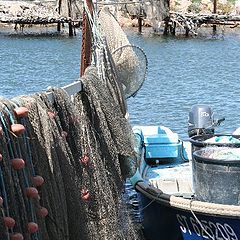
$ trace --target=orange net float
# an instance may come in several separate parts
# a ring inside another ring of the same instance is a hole
[[[15,233],[10,236],[10,240],[24,240],[24,238],[22,234],[20,233]]]
[[[23,159],[19,158],[15,158],[11,160],[11,164],[14,170],[18,170],[24,168],[25,166],[25,161]]]
[[[81,199],[85,201],[89,201],[90,199],[90,195],[89,190],[85,189],[84,188],[81,192]]]
[[[25,193],[26,191],[26,196],[29,198],[38,199],[39,195],[38,190],[34,187],[28,187],[27,189],[26,187]]]
[[[52,119],[56,118],[55,117],[55,113],[50,111],[48,111],[48,116]]]
[[[25,131],[25,127],[21,124],[12,124],[11,127],[11,131],[18,136],[24,133]]]
[[[29,222],[27,225],[27,229],[30,234],[32,234],[38,231],[39,228],[37,223],[33,222]]]
[[[40,207],[37,212],[38,216],[45,218],[48,214],[48,212],[47,208],[43,207]]]
[[[33,177],[32,180],[35,187],[39,187],[43,185],[44,183],[44,178],[41,176],[37,175]]]
[[[28,108],[24,107],[18,107],[14,109],[13,110],[15,114],[17,118],[18,116],[19,118],[22,117],[27,117],[29,112]]]
[[[6,228],[13,228],[14,227],[16,222],[15,221],[12,217],[5,216],[3,219],[4,224]]]

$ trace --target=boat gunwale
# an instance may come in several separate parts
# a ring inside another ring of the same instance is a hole
[[[163,192],[161,190],[149,185],[142,180],[139,180],[135,185],[136,190],[152,200],[160,204],[177,209],[185,211],[188,211],[200,214],[202,215],[221,216],[229,218],[239,218],[240,220],[240,206],[234,205],[229,205],[205,202],[192,199],[188,199],[181,197],[174,196]]]

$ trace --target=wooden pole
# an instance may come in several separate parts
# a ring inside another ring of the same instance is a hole
[[[170,21],[169,17],[167,17],[164,22],[165,24],[164,28],[163,35],[167,36],[169,32],[169,19]]]
[[[86,68],[91,64],[91,50],[92,42],[91,31],[89,23],[86,12],[84,10],[83,14],[82,31],[82,42],[81,57],[80,76],[80,77],[83,76],[84,73]],[[92,0],[87,0],[86,2],[91,14],[93,13],[93,7]]]
[[[61,14],[61,10],[62,0],[59,0],[58,3],[58,13]],[[61,24],[59,21],[57,24],[57,31],[60,32],[61,30]]]
[[[141,33],[142,33],[142,19],[143,13],[142,15],[143,10],[142,12],[142,7],[140,4],[138,19],[138,32]]]
[[[141,33],[142,33],[142,19],[141,15],[139,15],[138,20],[138,32]]]
[[[68,15],[71,19],[72,17],[72,1],[70,0],[68,0]],[[73,36],[73,30],[72,21],[70,20],[68,24],[69,26],[69,36]]]
[[[217,12],[217,0],[213,0],[213,13],[216,14]],[[216,25],[213,25],[213,33],[216,33],[216,29],[217,31]]]

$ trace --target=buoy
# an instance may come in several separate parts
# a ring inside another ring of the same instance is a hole
[[[90,198],[90,194],[88,190],[86,189],[85,189],[81,191],[81,196],[82,200],[88,201]]]
[[[26,196],[29,198],[38,198],[39,196],[38,190],[34,187],[28,187],[27,189],[26,187],[25,193],[26,191]]]
[[[48,115],[51,119],[55,118],[55,113],[54,113],[50,111],[48,111]]]
[[[38,230],[38,224],[34,222],[29,222],[27,226],[28,232],[32,234],[33,233],[37,232]]]
[[[90,159],[88,155],[83,155],[80,160],[82,164],[83,163],[85,165],[87,165],[89,163]]]
[[[37,175],[33,177],[33,182],[34,186],[38,187],[42,185],[43,185],[44,181],[44,178],[41,176]]]
[[[13,110],[16,116],[19,117],[27,117],[29,112],[28,108],[24,107],[18,107]]]
[[[3,199],[4,198],[0,197],[0,206],[4,205],[3,204]]]
[[[10,240],[23,240],[24,238],[22,234],[20,233],[15,233],[10,236]]]
[[[25,161],[23,159],[19,158],[14,158],[16,159],[12,159],[11,162],[12,167],[16,170],[22,169],[25,165]]]
[[[61,136],[62,134],[62,137],[66,138],[68,134],[66,131],[62,131]]]
[[[48,214],[48,210],[44,207],[40,207],[40,209],[38,211],[38,215],[41,217],[46,217]]]
[[[0,156],[0,163],[3,159],[3,157],[1,153]]]
[[[3,218],[4,224],[7,228],[13,228],[15,224],[15,220],[13,218],[9,217],[5,217]]]
[[[25,129],[25,127],[21,124],[12,124],[11,127],[11,131],[15,134],[19,136],[20,135],[24,133]]]

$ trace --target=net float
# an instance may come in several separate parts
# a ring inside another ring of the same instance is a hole
[[[0,197],[0,206],[4,205],[3,204],[3,199],[4,198]]]
[[[19,158],[14,158],[16,159],[12,159],[11,162],[12,167],[16,170],[18,170],[24,168],[25,164],[25,161],[23,159]]]
[[[39,194],[37,189],[34,187],[28,187],[27,189],[26,187],[25,193],[26,191],[26,196],[29,198],[38,198]]]
[[[33,177],[33,182],[34,186],[38,187],[43,185],[44,181],[44,178],[41,176],[37,175]]]
[[[67,137],[68,133],[66,131],[62,131],[61,136],[65,138]]]
[[[23,240],[24,238],[22,234],[20,233],[15,233],[10,236],[10,240]]]
[[[32,234],[33,233],[37,232],[38,230],[38,224],[34,222],[29,222],[27,226],[28,232]]]
[[[54,113],[50,111],[48,111],[48,115],[51,119],[55,118],[55,113]]]
[[[88,190],[85,189],[81,191],[81,196],[82,200],[88,201],[90,198],[90,194]]]
[[[27,117],[29,112],[28,108],[24,107],[18,107],[13,110],[16,116],[19,117]]]
[[[1,126],[0,128],[0,136],[4,135],[3,134],[3,130]]]
[[[4,217],[3,219],[4,225],[8,228],[13,228],[15,225],[15,220],[13,218],[9,217]]]
[[[90,159],[88,155],[83,155],[80,160],[82,164],[83,163],[85,165],[87,165],[89,163]]]
[[[46,217],[48,214],[48,210],[44,207],[40,207],[40,209],[38,211],[38,215],[41,217]]]
[[[11,130],[14,134],[19,135],[23,134],[25,131],[25,127],[21,124],[12,124],[11,126]]]
[[[3,159],[3,157],[1,153],[0,155],[0,161],[4,160]]]

